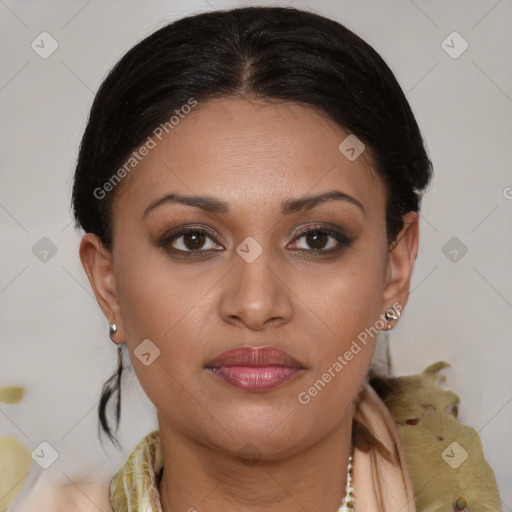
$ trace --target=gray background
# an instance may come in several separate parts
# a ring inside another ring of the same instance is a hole
[[[94,93],[113,64],[132,45],[167,22],[190,13],[242,5],[291,5],[306,8],[340,21],[368,41],[391,66],[408,97],[426,141],[435,169],[434,181],[425,198],[421,218],[420,252],[413,275],[410,301],[398,325],[389,338],[393,370],[397,375],[417,373],[433,362],[445,360],[451,364],[444,386],[461,396],[459,420],[474,427],[481,436],[486,457],[496,473],[504,510],[512,510],[512,494],[510,426],[512,422],[512,353],[510,332],[512,313],[512,183],[511,160],[512,106],[512,1],[387,1],[234,2],[219,0],[181,2],[171,1],[25,1],[0,0],[2,73],[0,78],[1,140],[0,220],[2,231],[0,275],[0,315],[1,335],[0,386],[25,385],[28,391],[23,401],[15,405],[0,404],[0,434],[14,435],[32,449],[47,440],[60,456],[38,479],[62,478],[73,480],[87,470],[110,477],[142,437],[157,425],[154,409],[131,374],[125,379],[120,437],[125,451],[117,451],[105,440],[106,456],[97,438],[97,405],[101,386],[116,366],[116,349],[108,338],[107,324],[93,296],[78,257],[79,233],[73,230],[69,209],[71,185],[77,150]],[[59,43],[56,51],[44,60],[31,46],[45,30]],[[45,262],[41,251],[50,248]],[[454,59],[464,46],[464,39],[469,47]]]

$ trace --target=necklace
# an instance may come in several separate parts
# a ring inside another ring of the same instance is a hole
[[[354,510],[355,500],[355,491],[352,480],[353,458],[352,453],[351,453],[348,460],[347,473],[347,478],[345,494],[341,505],[338,512],[344,512]]]

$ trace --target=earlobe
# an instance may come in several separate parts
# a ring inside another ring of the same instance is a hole
[[[404,224],[389,252],[387,279],[383,296],[383,300],[384,310],[390,307],[394,304],[399,304],[402,310],[408,301],[410,282],[415,260],[417,256],[419,240],[419,221],[417,212],[410,211],[404,217]]]
[[[116,323],[117,329],[116,335],[122,336],[121,327],[121,320],[119,304],[115,283],[115,279],[112,262],[112,255],[110,251],[106,249],[99,237],[93,233],[86,233],[81,240],[79,251],[80,258],[84,269],[88,277],[90,284],[100,307],[110,324]]]

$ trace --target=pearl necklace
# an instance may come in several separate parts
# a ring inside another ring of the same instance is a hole
[[[355,500],[355,491],[352,480],[353,458],[352,454],[348,458],[347,474],[347,478],[345,494],[341,505],[338,512],[345,512],[349,511],[354,510]]]

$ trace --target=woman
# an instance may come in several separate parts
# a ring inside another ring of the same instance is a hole
[[[144,391],[156,407],[159,429],[145,437],[109,484],[90,501],[109,503],[115,512],[139,510],[171,512],[199,510],[334,511],[354,508],[361,511],[413,511],[414,499],[403,451],[392,417],[367,380],[378,331],[394,328],[408,299],[410,279],[418,247],[418,213],[421,196],[431,177],[431,165],[411,109],[390,69],[369,45],[336,21],[293,8],[252,7],[198,14],[169,24],[137,44],[115,66],[97,93],[80,149],[73,190],[73,204],[77,225],[86,232],[80,244],[80,258],[102,311],[110,323],[110,336],[119,348],[119,369],[105,386],[100,408],[101,427],[115,441],[105,410],[110,399],[117,396],[117,422],[120,410],[120,379],[125,349]]]

